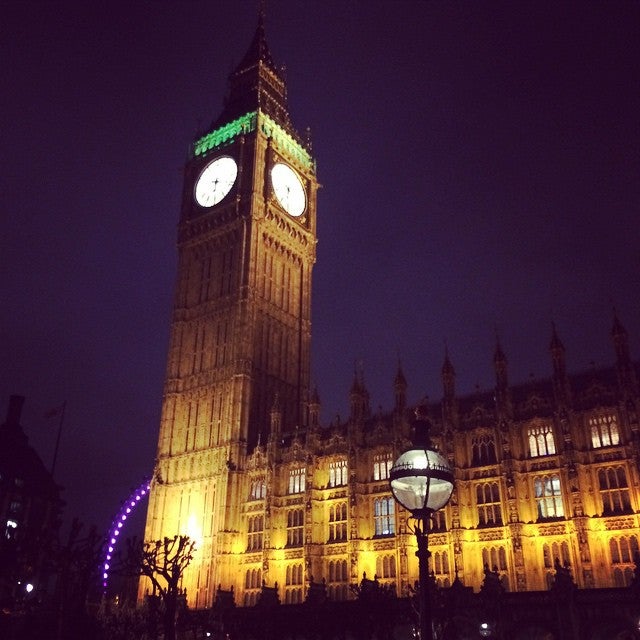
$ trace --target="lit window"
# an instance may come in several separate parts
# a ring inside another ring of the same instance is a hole
[[[347,464],[347,460],[345,459],[330,462],[329,469],[329,487],[343,486],[347,485],[348,481]]]
[[[340,503],[330,507],[329,518],[329,542],[343,541],[347,540],[347,503]]]
[[[620,444],[620,438],[616,415],[612,414],[601,414],[603,415],[593,416],[589,419],[589,424],[591,435],[591,439],[593,448],[598,448]]]
[[[299,467],[290,470],[289,474],[289,478],[288,493],[291,494],[303,493],[305,489],[306,468]]]
[[[606,515],[617,513],[626,513],[631,511],[631,507],[629,493],[629,489],[625,471],[623,467],[611,467],[598,469],[598,476],[599,488],[603,506],[603,514]]]
[[[375,535],[378,536],[395,535],[395,507],[393,498],[389,497],[374,500],[374,513]]]
[[[550,424],[539,424],[534,426],[530,426],[527,431],[530,454],[531,457],[537,457],[541,456],[552,455],[556,453],[556,447],[552,428]]]
[[[474,436],[472,439],[472,464],[475,466],[482,466],[496,463],[496,454],[494,440],[492,434],[484,433]]]
[[[553,475],[534,479],[534,487],[538,516],[539,519],[559,517],[564,517],[564,512],[560,480],[559,476]]]
[[[374,481],[384,480],[389,478],[389,474],[393,464],[392,453],[386,453],[384,454],[377,454],[374,456],[373,473],[373,477]]]
[[[264,519],[262,515],[250,517],[248,521],[248,538],[247,551],[254,551],[262,549],[263,545]]]
[[[287,547],[297,547],[302,546],[304,533],[304,512],[301,508],[288,511],[287,516]]]
[[[503,524],[499,488],[497,483],[485,483],[479,484],[476,488],[476,500],[479,516],[479,526],[497,526]]]
[[[265,498],[266,492],[266,487],[264,479],[259,479],[253,481],[251,485],[250,500],[256,500]]]

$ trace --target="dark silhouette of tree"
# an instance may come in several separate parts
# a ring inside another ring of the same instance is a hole
[[[92,619],[87,613],[87,605],[90,599],[98,597],[98,580],[100,559],[105,539],[98,534],[95,527],[90,527],[84,537],[82,533],[84,526],[78,519],[74,519],[71,525],[68,537],[65,543],[60,543],[53,549],[52,566],[57,578],[54,599],[56,611],[56,628],[55,637],[60,639],[84,632],[92,623]]]
[[[179,599],[181,595],[180,582],[185,570],[192,560],[196,543],[187,536],[176,536],[172,538],[166,537],[162,540],[143,542],[135,539],[127,541],[127,552],[124,561],[124,570],[131,575],[146,576],[149,580],[153,588],[153,596],[158,596],[162,604],[162,616],[164,635],[164,640],[176,640],[176,625]]]

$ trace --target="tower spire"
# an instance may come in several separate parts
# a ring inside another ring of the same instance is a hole
[[[259,109],[265,113],[297,138],[289,119],[287,103],[287,93],[285,79],[273,60],[266,38],[265,21],[265,4],[262,0],[259,4],[257,25],[254,35],[244,56],[229,77],[224,109],[219,118],[212,125],[213,129]]]

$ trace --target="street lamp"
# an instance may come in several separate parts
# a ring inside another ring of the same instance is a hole
[[[428,548],[428,536],[431,526],[433,513],[444,507],[448,503],[454,488],[454,479],[453,472],[446,459],[434,449],[430,439],[430,423],[427,417],[425,407],[417,407],[416,412],[416,420],[414,424],[414,447],[401,454],[394,464],[390,472],[390,487],[395,500],[407,510],[415,520],[414,532],[416,536],[418,548],[416,552],[419,564],[420,640],[434,640],[428,591],[428,559],[430,555]]]

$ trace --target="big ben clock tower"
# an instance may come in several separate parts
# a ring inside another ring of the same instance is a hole
[[[270,411],[277,402],[283,428],[305,427],[310,375],[311,307],[311,275],[315,259],[317,183],[314,160],[289,120],[285,81],[273,61],[266,43],[262,11],[256,33],[242,61],[230,75],[224,108],[207,133],[196,140],[184,171],[184,184],[178,235],[179,262],[156,464],[147,517],[145,539],[156,540],[184,533],[196,541],[197,551],[183,583],[191,606],[210,606],[216,585],[232,584],[234,532],[239,530],[237,503],[242,499],[242,474],[247,454],[270,432]]]

